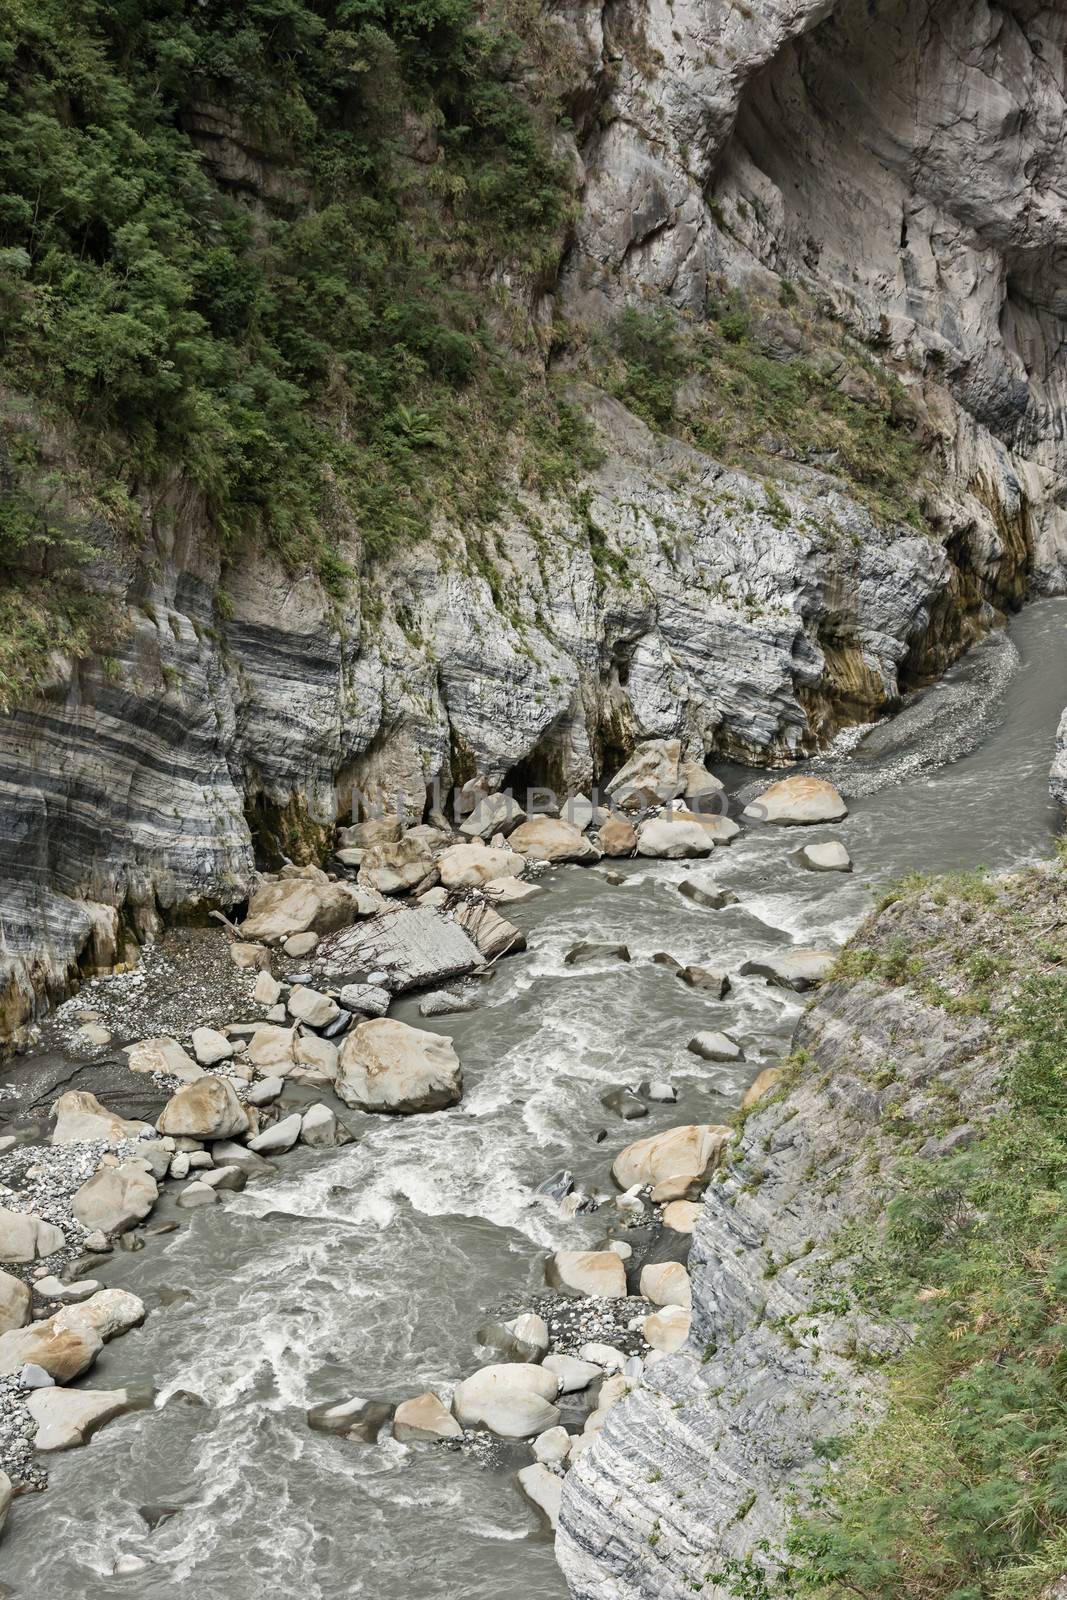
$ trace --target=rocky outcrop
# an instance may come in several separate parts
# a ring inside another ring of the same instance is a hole
[[[788,1524],[821,1470],[818,1442],[845,1434],[881,1408],[879,1361],[899,1350],[909,1335],[901,1323],[875,1321],[855,1300],[848,1230],[866,1222],[876,1229],[894,1190],[894,1162],[904,1146],[929,1159],[994,1113],[1002,1066],[989,1018],[938,1008],[915,987],[864,978],[827,984],[798,1026],[795,1043],[802,1056],[782,1077],[769,1073],[697,1214],[689,1265],[692,1299],[691,1329],[681,1349],[652,1367],[573,1466],[565,1483],[556,1549],[575,1600],[681,1600],[695,1591],[722,1600],[731,1593],[725,1574],[730,1560],[772,1562]],[[904,937],[918,951],[944,937],[947,961],[929,970],[943,982],[961,983],[955,953],[977,937],[974,906],[948,907],[933,896],[890,908],[867,929],[862,941],[881,953],[897,948]],[[1040,877],[1015,902],[1042,926]]]
[[[940,670],[1034,582],[1047,589],[1064,583],[1067,543],[1057,489],[1063,470],[1062,258],[1067,245],[1062,16],[1023,5],[936,0],[922,10],[889,0],[874,27],[861,0],[709,7],[683,0],[601,9],[575,0],[558,15],[568,38],[565,129],[581,191],[573,244],[556,283],[538,284],[534,323],[566,331],[552,357],[596,431],[604,457],[568,495],[548,499],[517,483],[507,511],[486,532],[441,524],[441,539],[380,562],[370,590],[337,603],[312,576],[245,549],[224,573],[201,498],[179,481],[142,505],[144,539],[130,547],[92,526],[104,554],[90,576],[116,609],[110,655],[75,662],[57,655],[36,699],[0,720],[0,878],[3,888],[0,1024],[8,1035],[76,972],[130,957],[164,918],[249,897],[255,856],[313,858],[357,786],[403,797],[421,816],[428,787],[515,775],[586,789],[646,737],[678,739],[685,760],[715,752],[773,764],[809,750],[836,727],[893,709],[905,688]],[[873,374],[893,374],[897,428],[920,444],[931,469],[909,523],[871,498],[864,465],[833,448],[803,452],[770,413],[741,452],[652,430],[585,364],[586,330],[610,331],[624,304],[669,307],[694,326],[734,293],[760,307],[745,338],[770,379],[802,368],[875,417],[888,403]],[[359,530],[341,524],[338,555],[361,566]],[[44,439],[42,465],[77,481],[58,444]],[[223,108],[211,114],[213,147],[230,149],[232,129]],[[256,152],[254,170],[281,170]]]
[[[1067,710],[1065,710],[1058,726],[1056,738],[1056,749],[1050,776],[1050,791],[1053,798],[1067,811]]]

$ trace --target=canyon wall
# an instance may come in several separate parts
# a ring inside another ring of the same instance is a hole
[[[167,916],[244,898],[256,855],[313,855],[357,784],[423,806],[429,789],[471,776],[585,787],[642,736],[680,735],[690,753],[777,764],[813,750],[838,728],[892,711],[906,690],[936,674],[1029,592],[1062,588],[1067,552],[1063,467],[1064,58],[1064,17],[1033,5],[693,2],[557,9],[568,44],[570,122],[556,133],[576,170],[581,210],[559,272],[524,308],[546,332],[545,363],[594,427],[602,459],[565,495],[537,498],[517,480],[510,507],[485,534],[440,513],[436,538],[384,560],[340,602],[314,578],[248,550],[224,572],[198,498],[180,478],[141,505],[143,538],[121,544],[101,527],[93,578],[119,618],[110,654],[77,660],[57,654],[39,694],[1,720],[4,1025],[10,1034],[76,969],[127,954]],[[876,508],[833,449],[804,450],[772,424],[725,461],[683,424],[703,402],[699,375],[678,384],[678,425],[654,429],[600,385],[585,353],[625,306],[670,309],[683,329],[698,328],[722,299],[748,307],[744,340],[770,383],[801,360],[874,417],[897,404],[926,464],[914,522]],[[340,555],[361,566],[360,532],[341,534]],[[238,151],[243,184],[255,186],[256,162]],[[64,441],[51,440],[57,474],[64,470]]]

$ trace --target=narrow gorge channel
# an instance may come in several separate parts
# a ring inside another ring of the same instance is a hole
[[[155,1215],[182,1223],[142,1249],[101,1258],[100,1280],[136,1292],[150,1309],[145,1325],[105,1348],[94,1370],[93,1387],[152,1387],[156,1409],[112,1422],[85,1450],[50,1457],[48,1491],[18,1500],[4,1539],[0,1591],[68,1600],[163,1600],[185,1591],[249,1600],[272,1594],[311,1600],[562,1600],[568,1592],[540,1517],[516,1488],[515,1471],[531,1459],[525,1443],[472,1453],[445,1445],[364,1444],[309,1430],[307,1408],[348,1395],[394,1402],[429,1388],[445,1394],[488,1358],[474,1337],[489,1316],[536,1309],[543,1298],[546,1251],[591,1248],[620,1227],[609,1167],[622,1144],[680,1123],[728,1121],[756,1072],[785,1056],[804,998],[736,973],[744,961],[786,946],[841,946],[870,910],[878,887],[910,873],[1009,867],[1048,855],[1063,815],[1048,797],[1048,770],[1066,687],[1063,671],[1067,600],[1036,601],[892,721],[816,763],[849,799],[844,823],[801,830],[748,827],[707,864],[636,859],[554,869],[539,879],[548,892],[507,912],[528,936],[528,951],[497,963],[477,1011],[424,1022],[414,997],[401,999],[390,1015],[452,1037],[464,1068],[463,1103],[429,1116],[384,1118],[343,1111],[356,1140],[340,1150],[292,1149],[275,1173],[201,1211],[182,1213],[165,1197]],[[679,1098],[628,1124],[600,1103],[610,1088],[669,1077]],[[562,1167],[605,1204],[569,1219],[535,1189]],[[733,988],[722,1002],[683,985],[655,953],[727,969]],[[793,858],[799,844],[840,838],[856,864],[852,875],[803,872]],[[0,1111],[7,1113],[35,1076],[62,1081],[56,1054],[3,1069]],[[745,1049],[741,1063],[713,1065],[686,1051],[687,1040],[704,1028],[726,1029]],[[679,895],[678,884],[699,869],[736,894],[738,903],[710,911]],[[565,953],[581,939],[625,943],[632,958],[566,965]],[[758,774],[712,764],[733,792],[745,791]],[[82,992],[81,1003],[130,988],[127,973]],[[119,1579],[114,1564],[125,1556],[145,1563]],[[564,1424],[581,1420],[576,1395],[564,1403]]]

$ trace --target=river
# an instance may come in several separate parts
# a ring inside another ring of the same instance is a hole
[[[357,1142],[338,1151],[296,1151],[281,1159],[277,1176],[183,1219],[181,1230],[102,1263],[101,1280],[136,1290],[151,1308],[144,1327],[107,1346],[88,1381],[94,1388],[149,1383],[159,1391],[156,1409],[112,1422],[83,1450],[52,1458],[50,1491],[18,1501],[2,1548],[2,1577],[18,1593],[50,1600],[171,1600],[180,1591],[236,1600],[278,1596],[304,1600],[553,1600],[566,1594],[546,1533],[513,1482],[525,1446],[489,1466],[443,1447],[364,1446],[308,1430],[307,1406],[353,1394],[394,1399],[454,1383],[488,1359],[473,1337],[487,1310],[532,1304],[541,1289],[545,1250],[596,1243],[609,1213],[564,1220],[531,1190],[563,1165],[592,1187],[610,1188],[609,1161],[625,1142],[679,1122],[725,1120],[759,1067],[783,1053],[801,1001],[756,979],[737,978],[723,1003],[687,989],[653,953],[729,969],[772,945],[841,943],[872,906],[872,889],[906,873],[1007,866],[1048,853],[1060,819],[1046,792],[1054,729],[1067,695],[1064,646],[1067,600],[1035,603],[900,717],[819,763],[850,797],[850,817],[835,829],[750,829],[706,864],[624,861],[615,887],[601,869],[564,868],[547,875],[545,894],[507,913],[529,933],[529,952],[499,964],[480,1011],[424,1024],[409,999],[393,1014],[452,1035],[465,1069],[465,1099],[453,1111],[402,1120],[350,1115]],[[680,1100],[628,1125],[600,1106],[604,1090],[651,1075],[673,1079]],[[799,843],[840,837],[856,862],[853,876],[805,873],[791,858]],[[743,1044],[747,1060],[733,1067],[707,1064],[685,1050],[694,1032],[725,1027]],[[690,904],[676,886],[698,871],[737,892],[739,905],[715,912]],[[565,966],[568,947],[585,938],[626,942],[633,960]],[[117,1555],[139,1555],[148,1565],[121,1580],[111,1574]],[[179,1508],[152,1529],[138,1509],[150,1505]],[[723,776],[742,789],[755,775],[734,769]]]

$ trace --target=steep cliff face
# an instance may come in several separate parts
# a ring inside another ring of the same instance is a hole
[[[393,556],[339,600],[314,575],[247,550],[221,568],[200,499],[181,480],[140,500],[137,539],[103,537],[93,582],[113,601],[114,643],[103,658],[57,654],[35,697],[2,720],[5,1022],[18,1024],[43,986],[62,986],[77,959],[106,960],[169,912],[242,899],[256,849],[311,853],[357,784],[423,805],[427,790],[473,773],[585,785],[640,736],[681,735],[689,752],[776,762],[809,750],[836,727],[892,709],[903,688],[937,672],[1028,590],[1063,581],[1062,443],[1059,428],[1064,166],[1063,19],[1023,7],[809,5],[652,4],[561,10],[572,127],[557,132],[578,173],[580,209],[572,243],[553,282],[483,285],[487,298],[520,300],[522,318],[542,331],[546,365],[594,425],[602,461],[557,495],[531,490],[517,464],[509,505],[486,526],[460,525],[442,504],[433,540]],[[624,306],[677,313],[684,340],[712,329],[710,347],[681,344],[663,405],[641,399],[648,366],[617,354]],[[278,164],[242,143],[242,126],[217,116],[195,134],[256,204],[278,185]],[[369,530],[341,521],[336,551],[358,570]],[[824,424],[807,431],[808,395]]]
[[[998,1181],[1012,1183],[1007,1129],[1020,1123],[1007,1080],[1019,1030],[1000,1031],[1020,991],[1019,972],[1038,988],[1053,974],[1056,1007],[1063,1007],[1055,955],[1043,941],[1062,910],[1063,874],[1044,868],[1005,885],[919,890],[871,921],[845,956],[846,975],[827,985],[797,1027],[794,1060],[770,1099],[757,1103],[705,1198],[690,1257],[694,1318],[687,1346],[648,1371],[567,1476],[556,1549],[575,1600],[677,1600],[694,1592],[717,1597],[758,1592],[761,1571],[779,1593],[773,1574],[787,1558],[787,1533],[858,1426],[877,1423],[885,1409],[893,1362],[924,1337],[922,1309],[945,1299],[957,1331],[932,1334],[940,1349],[988,1328],[992,1351],[962,1348],[955,1376],[1004,1368],[1003,1409],[1012,1411],[1020,1338],[1041,1338],[1042,1315],[1029,1325],[1017,1296],[1018,1326],[1010,1328],[981,1274],[1015,1271],[997,1219],[973,1208],[962,1167],[939,1177],[939,1164],[971,1149],[997,1117],[1007,1161]],[[943,1195],[947,1204],[928,1236],[909,1235],[907,1267],[918,1293],[911,1312],[883,1307],[861,1286],[877,1280],[880,1244],[892,1217],[888,1207],[910,1183],[914,1221],[926,1196]],[[916,1530],[938,1520],[922,1503],[930,1483],[908,1484],[907,1469],[883,1442],[890,1493],[914,1497],[909,1573],[922,1570]],[[936,1276],[956,1230],[964,1238],[978,1219],[988,1234],[951,1290]],[[927,1440],[928,1459],[953,1462],[947,1477],[962,1506],[975,1486],[966,1451],[944,1456]],[[941,1399],[937,1381],[927,1370],[925,1383],[911,1384],[918,1415],[908,1413],[912,1438]],[[871,1586],[876,1594],[912,1593],[889,1560]],[[1040,1147],[1028,1127],[1015,1156],[1032,1164]],[[946,1546],[937,1546],[938,1582],[953,1570]],[[1038,1248],[1032,1216],[1022,1224],[1022,1248]],[[992,1479],[1013,1469],[1004,1454],[985,1468]],[[905,1523],[898,1506],[870,1529]],[[987,1439],[999,1424],[994,1406],[982,1417]],[[837,1592],[827,1572],[810,1590]],[[1007,1566],[1015,1552],[1008,1545],[992,1557]],[[972,1322],[978,1285],[986,1313]],[[870,1560],[895,1555],[891,1538]],[[997,978],[978,981],[975,961]],[[868,1507],[886,1484],[866,1490]]]

